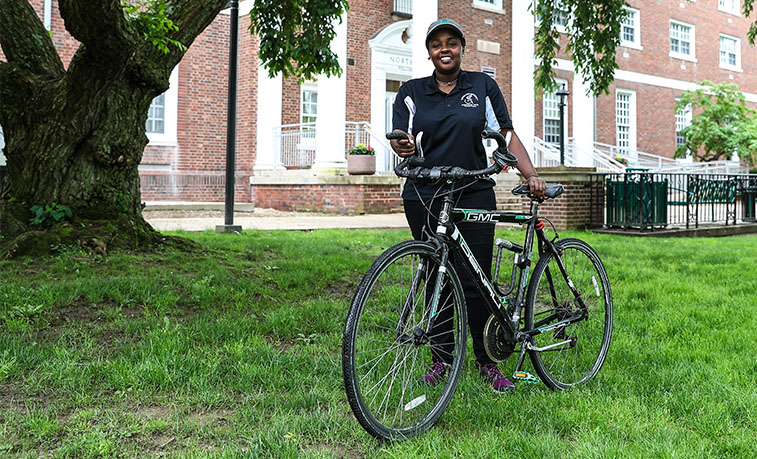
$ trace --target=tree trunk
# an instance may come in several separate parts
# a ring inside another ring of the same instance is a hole
[[[185,52],[176,48],[165,54],[126,20],[119,0],[92,2],[81,0],[59,0],[67,30],[83,43],[68,67],[64,68],[47,32],[26,0],[0,0],[0,43],[8,61],[0,61],[0,98],[2,102],[0,118],[6,141],[7,174],[0,200],[0,256],[11,256],[25,251],[15,240],[24,233],[37,229],[29,224],[32,206],[64,205],[72,210],[74,222],[64,233],[82,233],[116,247],[145,247],[163,239],[142,218],[138,166],[148,141],[145,127],[148,110],[153,99],[167,89],[171,71]],[[171,18],[180,28],[171,37],[188,46],[210,23],[227,1],[223,0],[201,1],[177,0],[172,2]]]

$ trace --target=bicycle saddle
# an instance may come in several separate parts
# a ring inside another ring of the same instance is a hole
[[[564,187],[560,184],[546,184],[546,188],[545,195],[546,198],[554,198],[558,196],[563,193]],[[516,195],[529,195],[530,191],[527,184],[522,184],[512,189],[512,193]]]

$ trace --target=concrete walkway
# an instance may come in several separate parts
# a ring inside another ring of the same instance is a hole
[[[262,230],[308,230],[326,228],[403,229],[408,229],[404,213],[353,215],[339,215],[304,212],[287,212],[270,209],[254,209],[236,204],[233,224],[241,226],[243,230],[257,229]],[[189,231],[215,230],[216,226],[225,224],[223,203],[147,203],[143,213],[146,220],[156,229],[162,231],[184,230]]]

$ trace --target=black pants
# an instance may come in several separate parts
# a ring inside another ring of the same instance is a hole
[[[473,281],[468,275],[458,260],[453,259],[453,263],[460,278],[464,292],[467,308],[468,322],[473,342],[473,348],[477,362],[484,364],[493,362],[485,352],[483,341],[483,328],[490,315]],[[460,232],[486,275],[490,280],[492,260],[494,232],[495,225],[491,223],[485,223],[463,222],[458,225]],[[421,202],[405,200],[404,205],[405,214],[415,240],[425,240],[424,231],[435,233],[437,226],[437,219],[443,199],[437,198],[430,207],[430,218],[427,217],[428,212]],[[456,200],[455,207],[491,210],[496,209],[496,201],[493,189],[464,193]],[[440,356],[444,361],[449,359]]]

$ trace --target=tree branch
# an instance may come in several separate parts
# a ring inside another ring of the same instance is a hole
[[[25,0],[0,0],[0,44],[8,62],[38,75],[61,75],[65,70],[53,44],[50,36],[29,2]]]
[[[99,1],[79,0],[59,0],[60,13],[64,20],[66,29],[75,38],[86,45],[87,49],[98,54],[105,54],[111,62],[114,58],[127,58],[133,51],[135,37],[126,20],[120,0],[103,0]]]
[[[198,35],[217,17],[219,13],[228,2],[225,0],[205,0],[201,1],[193,0],[175,0],[170,3],[172,7],[167,16],[180,28],[171,37],[189,48]],[[171,53],[176,55],[176,49]],[[181,51],[179,58],[184,54]]]

